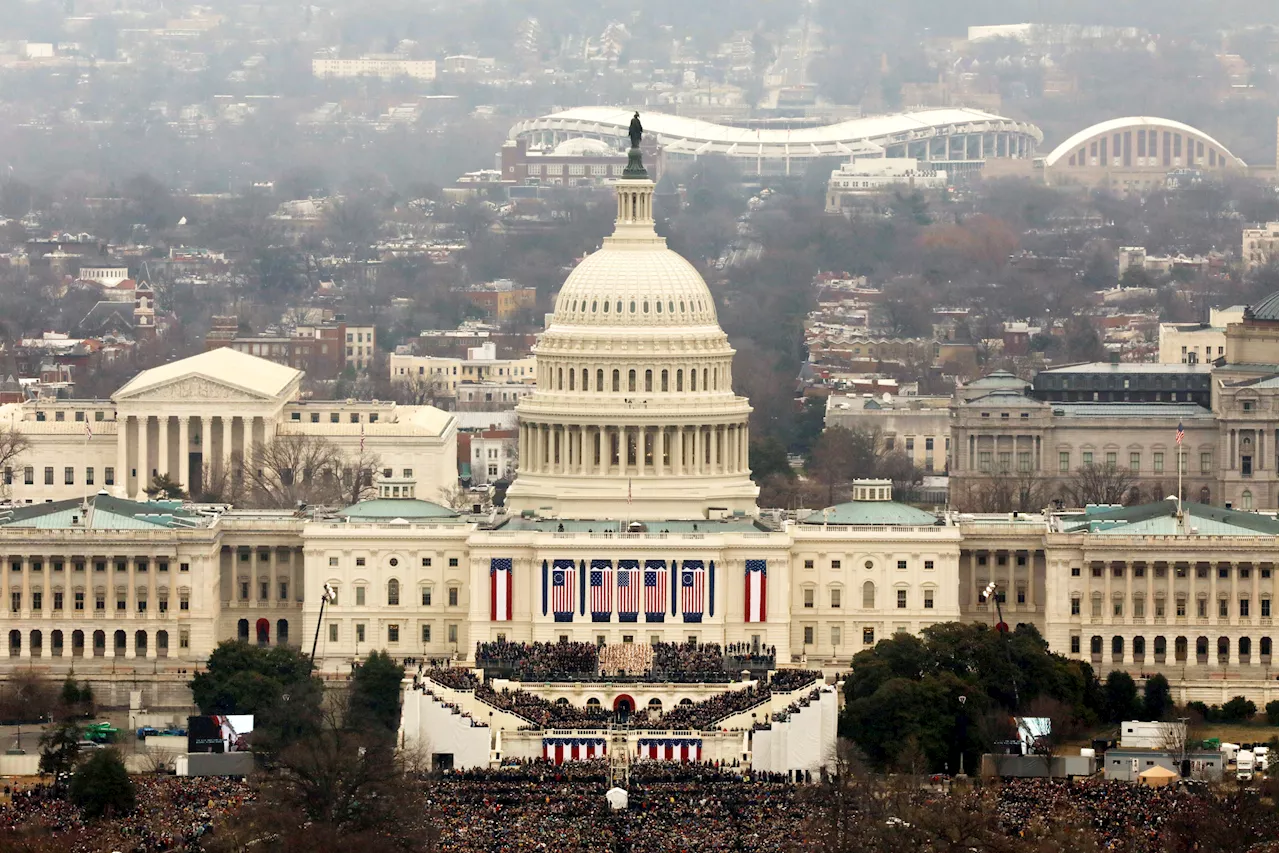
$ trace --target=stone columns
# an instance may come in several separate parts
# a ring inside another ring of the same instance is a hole
[[[278,575],[278,550],[273,546],[269,553],[268,573],[269,577],[267,591],[268,592],[267,601],[270,602],[278,587],[279,580]],[[402,597],[408,591],[402,587]]]
[[[230,415],[224,415],[220,417],[221,423],[221,445],[219,453],[222,463],[224,472],[230,473],[232,470],[232,457],[233,439],[232,435],[233,419]]]
[[[1125,560],[1125,611],[1128,615],[1126,623],[1133,624],[1133,602],[1132,589],[1133,563]],[[1126,637],[1123,660],[1125,664],[1133,664],[1133,642],[1132,637]]]
[[[169,462],[170,450],[169,434],[170,424],[170,419],[168,415],[162,415],[157,418],[158,424],[158,456],[157,473],[167,478],[170,474],[170,466]]]
[[[215,471],[216,463],[213,453],[213,416],[201,416],[201,434],[200,441],[202,466],[211,474]]]
[[[977,574],[977,558],[976,551],[971,549],[969,552],[969,562],[971,593],[971,597],[970,606],[975,608],[979,602],[980,589],[979,588]]]
[[[665,475],[666,471],[666,426],[659,426],[657,430],[655,458],[655,473],[659,476]]]
[[[128,429],[129,419],[127,415],[122,417],[117,416],[117,455],[114,479],[114,488],[117,495],[124,497],[130,496],[128,489],[129,480],[128,457]]]
[[[178,440],[178,456],[177,460],[179,477],[179,481],[185,490],[190,491],[191,479],[190,472],[191,416],[183,415],[178,418],[179,435]]]
[[[254,426],[255,418],[251,416],[242,417],[242,448],[241,453],[242,463],[246,469],[252,467],[253,430]]]
[[[149,484],[151,478],[150,474],[148,436],[150,416],[139,416],[138,421],[138,450],[136,496],[140,499],[145,499],[145,491]]]

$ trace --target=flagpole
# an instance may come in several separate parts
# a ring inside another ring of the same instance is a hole
[[[1183,466],[1184,468],[1182,446],[1184,431],[1181,421],[1178,425],[1176,437],[1176,463],[1178,474],[1178,478],[1176,498],[1177,516],[1180,523],[1183,519],[1182,494],[1182,488]]]

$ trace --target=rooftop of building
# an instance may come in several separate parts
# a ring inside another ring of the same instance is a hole
[[[1245,313],[1246,319],[1275,322],[1280,318],[1280,308],[1278,304],[1280,300],[1280,292],[1273,292],[1259,302],[1246,308]]]
[[[428,501],[412,498],[385,498],[379,497],[354,504],[339,511],[338,515],[346,520],[369,522],[402,520],[407,521],[459,519],[459,514],[447,507]]]
[[[1171,497],[1161,501],[1129,507],[1105,506],[1089,506],[1081,513],[1059,515],[1059,523],[1063,532],[1081,532],[1100,535],[1273,536],[1280,535],[1280,525],[1275,516],[1239,511],[1200,503],[1182,502],[1184,519],[1178,519],[1178,501]]]
[[[140,502],[121,499],[101,491],[84,499],[72,499],[0,509],[0,527],[59,530],[63,529],[110,530],[142,530],[203,527],[210,523],[210,518],[182,508],[181,501],[152,501]]]
[[[904,504],[892,501],[859,501],[855,500],[816,511],[799,522],[804,525],[856,525],[893,526],[941,526],[944,522],[935,514]]]
[[[1039,374],[1085,374],[1108,373],[1147,374],[1168,374],[1172,373],[1195,374],[1210,374],[1213,368],[1212,364],[1198,363],[1194,364],[1144,363],[1085,362],[1043,369]]]
[[[1120,417],[1143,418],[1177,418],[1185,420],[1214,419],[1214,413],[1210,410],[1193,403],[1128,402],[1112,403],[1050,403],[1055,416],[1086,418],[1111,418]]]
[[[725,519],[671,520],[636,522],[613,519],[552,519],[521,516],[507,516],[499,519],[493,528],[511,531],[526,531],[560,533],[631,534],[681,534],[766,532],[771,529],[759,519],[746,517],[734,517]]]
[[[117,398],[131,396],[167,385],[188,377],[200,377],[241,389],[255,396],[273,397],[286,393],[290,385],[299,379],[302,371],[226,347],[221,347],[140,372],[113,395]]]
[[[1019,388],[1028,387],[1030,383],[1007,371],[997,370],[965,384],[966,388],[980,389],[985,388]]]

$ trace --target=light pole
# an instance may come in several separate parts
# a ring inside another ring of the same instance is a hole
[[[1003,619],[1001,604],[999,597],[996,593],[997,585],[996,581],[992,580],[983,591],[982,596],[984,601],[994,599],[996,605],[997,621],[995,628],[1003,636],[1003,644],[1007,659],[1011,669],[1011,681],[1015,703],[1015,712],[1020,704],[1020,700],[1016,680],[1016,672],[1013,668],[1013,661],[1009,645],[1008,636],[1009,631],[1008,626]]]
[[[335,590],[329,583],[325,583],[323,590],[320,607],[311,655],[311,662],[314,670],[314,662],[316,651],[318,644],[318,639],[323,619],[325,605],[335,597]]]
[[[967,716],[965,713],[965,705],[967,701],[967,695],[962,695],[958,697],[960,708],[958,719],[958,770],[957,777],[965,777],[964,760],[963,752],[967,741]]]

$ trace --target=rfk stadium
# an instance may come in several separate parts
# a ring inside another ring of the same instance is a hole
[[[827,125],[783,128],[775,125],[734,126],[640,109],[646,137],[654,139],[664,158],[673,161],[695,159],[700,156],[721,155],[739,163],[744,172],[759,175],[802,174],[806,165],[814,160],[860,156],[912,157],[923,161],[952,163],[952,172],[965,163],[977,166],[988,159],[1029,159],[1044,136],[1037,126],[972,108],[937,108],[858,118]],[[592,106],[575,108],[519,122],[511,128],[509,136],[533,149],[550,148],[572,139],[597,139],[620,150],[626,146],[633,108]]]

